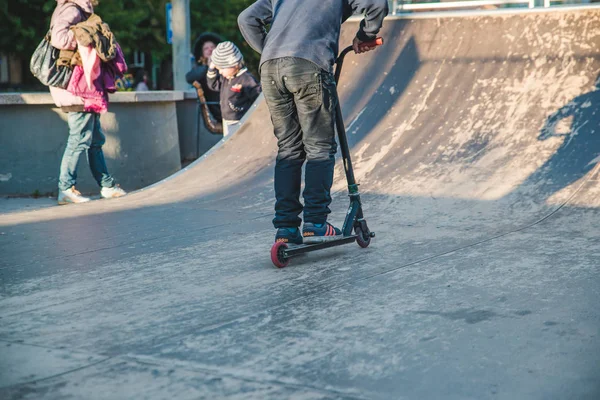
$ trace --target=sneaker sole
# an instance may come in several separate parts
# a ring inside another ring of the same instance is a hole
[[[88,202],[92,200],[88,200],[79,202],[66,201],[62,200],[64,201],[57,201],[58,205],[78,204],[82,204]]]
[[[300,246],[305,243],[286,242],[284,241],[276,240],[275,243],[281,242],[286,244],[287,245],[291,247],[292,246]]]
[[[335,236],[313,236],[305,237],[304,240],[304,244],[316,244],[320,243],[333,241],[339,239],[343,237],[343,235],[337,235]]]

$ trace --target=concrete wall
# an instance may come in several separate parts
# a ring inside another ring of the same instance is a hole
[[[109,110],[101,119],[103,129],[107,139],[104,151],[110,173],[114,175],[123,188],[130,191],[144,187],[167,177],[181,168],[179,132],[184,132],[185,142],[189,142],[189,132],[195,132],[194,125],[189,125],[192,118],[188,115],[195,106],[193,99],[179,108],[176,103],[183,102],[184,92],[125,92],[112,95]],[[67,115],[53,105],[50,94],[44,93],[30,94],[0,94],[0,195],[23,195],[56,193],[59,166],[68,135]],[[86,156],[82,156],[79,164],[77,188],[86,193],[97,193],[99,190],[89,171]],[[178,120],[177,108],[183,110],[187,116]]]

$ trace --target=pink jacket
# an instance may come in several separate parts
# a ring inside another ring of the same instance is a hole
[[[127,68],[121,48],[116,44],[117,52],[116,58],[107,63],[102,63],[97,55],[96,50],[90,46],[89,47],[79,46],[79,52],[82,58],[83,66],[75,66],[67,91],[82,98],[84,103],[84,111],[88,112],[105,113],[108,108],[108,93],[114,93],[116,89],[115,81],[116,77],[122,77]]]
[[[75,49],[77,44],[73,32],[68,28],[83,21],[93,13],[93,7],[90,0],[57,0],[57,5],[51,19],[51,45],[59,49],[67,49],[71,50]],[[80,7],[88,15],[84,16],[74,4]]]

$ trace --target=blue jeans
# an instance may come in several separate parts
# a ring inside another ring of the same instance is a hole
[[[261,66],[261,81],[264,95],[270,112],[279,149],[276,161],[274,186],[276,199],[274,224],[275,228],[288,227],[298,227],[301,222],[299,215],[304,211],[304,222],[325,223],[330,212],[329,206],[332,200],[330,192],[332,187],[337,146],[335,139],[335,112],[338,99],[334,77],[311,62],[300,58],[286,57],[267,61]],[[305,174],[304,207],[299,200],[301,188],[302,168],[306,162]]]
[[[83,151],[87,151],[88,162],[93,176],[100,187],[113,187],[115,183],[113,178],[108,172],[103,153],[102,147],[105,142],[105,137],[101,129],[100,120],[100,115],[96,113],[70,112],[68,115],[69,135],[65,151],[61,163],[59,181],[59,190],[63,191],[67,190],[76,184],[77,174],[77,167],[80,155]]]

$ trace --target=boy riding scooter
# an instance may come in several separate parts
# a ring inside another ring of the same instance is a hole
[[[356,12],[365,15],[353,43],[354,52],[361,53],[374,49],[364,43],[374,41],[388,12],[387,0],[258,0],[237,18],[240,29],[247,42],[262,55],[260,63],[260,74],[263,91],[270,113],[279,148],[275,169],[275,193],[276,197],[274,225],[277,230],[275,241],[292,244],[315,243],[333,239],[342,234],[340,230],[327,222],[331,200],[331,190],[337,146],[335,140],[335,116],[338,99],[333,73],[333,66],[337,57],[341,23]],[[300,202],[302,167],[306,160],[304,208]],[[302,220],[298,217],[304,210],[304,226],[301,234],[299,228]],[[271,25],[270,30],[266,30],[266,25]]]

